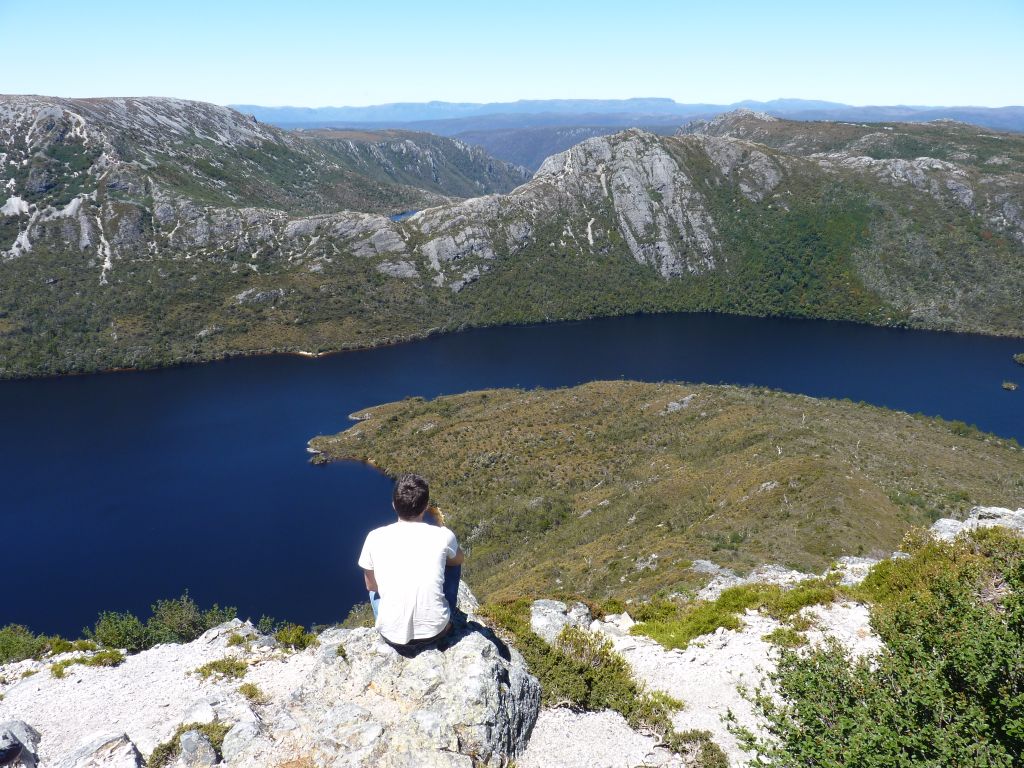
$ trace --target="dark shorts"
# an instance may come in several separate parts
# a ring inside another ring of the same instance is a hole
[[[450,620],[446,627],[438,634],[429,638],[415,639],[403,644],[395,643],[382,635],[381,636],[385,642],[400,653],[415,653],[422,649],[447,637],[452,632],[452,623]]]

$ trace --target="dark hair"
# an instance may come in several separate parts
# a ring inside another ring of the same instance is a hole
[[[397,479],[393,491],[393,505],[400,518],[408,520],[416,518],[427,509],[429,502],[429,487],[427,481],[421,476],[414,474],[404,474]]]

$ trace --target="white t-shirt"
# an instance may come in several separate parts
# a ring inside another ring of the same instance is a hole
[[[414,639],[430,638],[443,631],[450,618],[449,606],[443,594],[444,571],[447,560],[457,555],[458,547],[456,537],[451,530],[426,523],[400,520],[392,524],[375,529],[368,534],[358,561],[360,567],[374,572],[380,598],[376,629],[392,643],[404,644]]]

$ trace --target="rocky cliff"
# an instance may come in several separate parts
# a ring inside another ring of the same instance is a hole
[[[693,309],[838,318],[1001,333],[1024,333],[1018,298],[1024,288],[1024,138],[955,124],[856,126],[828,123],[789,123],[753,113],[729,114],[670,138],[635,130],[590,139],[545,160],[533,178],[509,193],[445,202],[437,175],[440,149],[406,137],[376,141],[304,136],[265,126],[226,108],[164,99],[67,100],[5,96],[0,102],[0,185],[5,195],[0,219],[0,347],[5,353],[1,375],[153,364],[267,349],[318,351],[364,345],[459,325],[586,316],[628,311]],[[495,168],[466,150],[480,186]],[[275,299],[255,302],[236,298],[248,289]],[[382,214],[424,209],[401,222]]]

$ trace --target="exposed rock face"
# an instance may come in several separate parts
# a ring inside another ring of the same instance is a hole
[[[88,742],[56,762],[56,768],[143,768],[145,763],[138,750],[125,733],[99,737]]]
[[[444,650],[430,649],[406,659],[381,640],[375,630],[332,630],[323,634],[315,663],[284,706],[273,708],[262,716],[267,735],[255,737],[239,751],[232,748],[234,765],[271,765],[294,754],[325,755],[330,765],[443,766],[501,765],[525,747],[539,708],[539,685],[526,671],[520,656],[471,621],[469,631],[461,631]]]
[[[30,661],[0,669],[6,679],[0,717],[15,716],[33,725],[43,736],[38,742],[42,764],[71,768],[110,766],[140,768],[143,758],[184,724],[220,722],[228,726],[220,763],[203,733],[188,730],[180,739],[180,766],[220,765],[247,768],[278,765],[304,757],[317,766],[502,766],[525,749],[539,709],[540,688],[519,655],[471,617],[452,637],[413,656],[401,656],[372,629],[328,630],[319,636],[319,646],[289,654],[237,619],[210,631],[190,644],[160,646],[130,657],[117,668],[69,667],[65,679],[52,678],[45,663]],[[256,705],[238,692],[239,680],[215,675],[206,680],[194,672],[199,666],[228,656],[248,663],[243,682],[256,684],[265,699]],[[475,600],[466,589],[460,607],[472,610]],[[37,674],[21,679],[22,670],[38,670]],[[227,644],[235,634],[248,642]]]
[[[716,231],[705,201],[688,173],[653,134],[632,129],[612,137],[595,137],[545,161],[537,172],[533,183],[547,182],[568,198],[566,202],[576,208],[601,210],[610,204],[620,231],[635,259],[656,268],[664,278],[713,269]]]
[[[237,304],[250,304],[273,303],[284,297],[285,293],[283,289],[277,289],[262,291],[254,289],[249,289],[235,296]]]
[[[549,643],[554,643],[563,629],[568,626],[584,629],[588,628],[592,619],[589,609],[583,604],[578,602],[567,605],[563,602],[554,600],[538,600],[532,603],[530,623],[532,631]]]
[[[745,577],[740,577],[731,570],[726,568],[719,568],[713,572],[713,576],[709,583],[698,592],[697,598],[703,600],[716,600],[723,591],[731,587],[747,584],[772,584],[787,587],[809,578],[814,578],[814,574],[809,574],[779,566],[769,564],[758,567]],[[709,561],[698,561],[694,565],[694,570],[701,572],[711,572],[706,565]]]
[[[0,766],[14,766],[14,768],[36,768],[38,761],[37,755],[40,738],[40,733],[24,722],[18,720],[0,723]]]
[[[191,730],[182,734],[179,738],[181,751],[179,761],[189,768],[208,768],[215,765],[219,762],[215,751],[209,739],[201,731]]]
[[[931,532],[934,537],[943,541],[950,541],[961,533],[980,528],[997,527],[1004,527],[1020,533],[1024,533],[1024,509],[1012,510],[999,507],[983,507],[979,506],[972,509],[964,521],[946,518],[936,521],[931,528]]]

